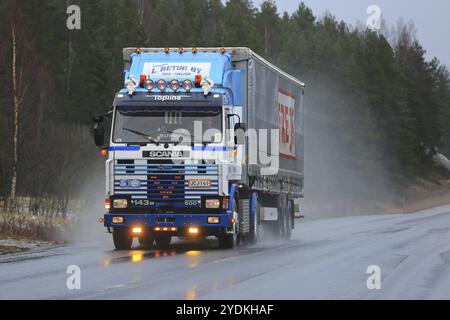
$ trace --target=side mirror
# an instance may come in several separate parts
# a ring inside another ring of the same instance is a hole
[[[246,125],[243,123],[236,123],[234,127],[234,141],[236,145],[244,145],[245,141],[245,133],[247,129]]]
[[[94,136],[94,141],[96,146],[101,147],[104,145],[104,133],[103,116],[98,116],[93,118],[94,124],[93,132]]]

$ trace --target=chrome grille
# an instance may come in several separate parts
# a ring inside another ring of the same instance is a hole
[[[214,164],[194,164],[152,163],[147,160],[116,160],[113,171],[114,175],[114,194],[130,196],[133,199],[146,199],[159,202],[194,200],[200,200],[202,195],[217,195],[219,191],[218,180],[218,165]],[[204,180],[209,180],[209,186],[201,186],[195,187],[189,186],[189,181],[193,179]],[[139,181],[139,186],[131,186],[132,182]]]

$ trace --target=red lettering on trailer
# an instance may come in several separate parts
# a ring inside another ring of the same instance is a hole
[[[295,96],[289,92],[280,88],[278,91],[278,123],[280,138],[280,148],[279,152],[281,157],[292,160],[296,159],[295,140],[296,136],[295,119]]]

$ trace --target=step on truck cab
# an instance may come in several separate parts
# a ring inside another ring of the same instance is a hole
[[[288,239],[294,226],[294,200],[303,197],[303,100],[305,84],[271,64],[247,48],[125,48],[123,52],[124,64],[124,87],[116,93],[111,111],[104,115],[94,117],[94,140],[106,157],[106,212],[101,220],[112,236],[116,249],[130,249],[134,237],[138,239],[142,246],[168,247],[172,237],[218,237],[220,248],[233,248],[239,243],[255,243],[262,233]],[[104,140],[104,118],[111,122],[111,132],[107,146]]]

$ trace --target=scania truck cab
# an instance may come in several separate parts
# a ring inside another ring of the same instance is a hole
[[[303,196],[303,142],[302,107],[304,84],[266,61],[247,48],[124,48],[124,86],[115,96],[112,109],[106,115],[94,117],[94,139],[106,156],[106,212],[101,220],[112,235],[116,249],[130,249],[134,237],[144,246],[169,247],[172,237],[218,237],[220,248],[233,248],[239,243],[255,243],[264,231],[279,237],[288,238],[294,225],[294,200]],[[111,132],[106,146],[103,121],[107,117],[111,119]],[[265,132],[276,131],[277,135]]]

